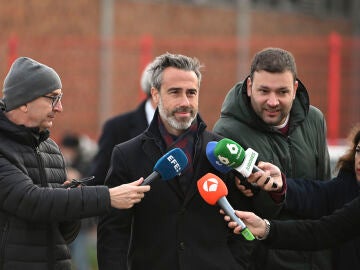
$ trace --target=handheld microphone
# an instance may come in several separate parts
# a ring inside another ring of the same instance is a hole
[[[240,179],[241,179],[241,184],[245,186],[246,189],[251,189],[254,194],[256,194],[260,189],[256,184],[250,183],[245,179],[242,176],[238,171],[222,163],[218,160],[214,154],[214,150],[218,142],[214,141],[209,141],[206,147],[206,154],[209,161],[216,170],[224,174],[225,174],[231,171]]]
[[[263,171],[255,165],[258,156],[257,152],[250,148],[245,151],[239,144],[232,140],[227,138],[224,138],[218,142],[214,150],[214,154],[220,162],[235,169],[237,171],[241,173],[244,177],[248,177],[252,173]],[[277,184],[273,183],[272,187],[277,189]],[[269,176],[265,183],[265,184],[270,180]]]
[[[219,161],[214,154],[214,150],[217,144],[217,142],[215,141],[209,141],[206,147],[206,154],[207,158],[213,167],[220,172],[224,174],[225,174],[231,171],[232,169],[231,167],[224,164]]]
[[[188,163],[188,160],[184,152],[179,148],[174,148],[161,157],[156,163],[153,169],[153,171],[149,176],[145,178],[141,185],[147,185],[154,181],[158,179],[167,180],[171,179],[180,174],[184,170]]]
[[[202,177],[197,181],[197,185],[199,192],[201,196],[208,204],[213,205],[218,204],[230,218],[242,227],[241,233],[246,240],[251,241],[255,239],[253,235],[240,218],[236,216],[235,211],[227,200],[226,195],[228,194],[228,190],[224,182],[217,176],[211,173],[208,173]]]

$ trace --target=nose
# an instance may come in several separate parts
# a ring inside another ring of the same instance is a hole
[[[180,102],[180,106],[189,106],[190,102],[188,97],[186,93],[183,93],[180,98],[181,99]]]
[[[61,100],[59,100],[55,105],[53,109],[54,111],[58,112],[62,112],[63,110],[63,108]]]
[[[279,101],[276,94],[275,93],[271,93],[270,92],[269,97],[267,101],[267,104],[272,107],[276,107],[279,103]]]

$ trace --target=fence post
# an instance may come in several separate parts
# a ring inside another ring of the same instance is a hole
[[[8,43],[8,68],[9,70],[12,64],[15,60],[17,57],[18,40],[16,36],[14,35],[13,35],[9,38]]]
[[[328,142],[331,144],[335,144],[339,138],[339,125],[340,103],[340,88],[341,56],[341,36],[335,32],[334,32],[329,35],[329,55],[328,78],[328,106],[327,104],[328,111],[327,115],[328,137]]]

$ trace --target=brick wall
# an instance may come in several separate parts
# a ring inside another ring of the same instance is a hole
[[[140,54],[141,40],[144,35],[150,35],[153,40],[153,56],[167,52],[182,53],[199,58],[205,66],[203,70],[203,82],[200,95],[200,112],[211,128],[219,116],[221,105],[226,93],[237,81],[237,62],[236,15],[233,9],[170,4],[120,0],[114,2],[114,39],[112,43],[113,49],[113,87],[109,117],[135,108],[139,102],[138,95],[141,58]],[[100,90],[100,54],[101,46],[99,37],[100,21],[100,4],[96,1],[79,0],[75,1],[27,0],[10,1],[0,0],[0,26],[2,30],[2,41],[0,45],[0,74],[2,79],[7,72],[8,40],[14,35],[18,41],[17,54],[31,57],[54,67],[62,77],[64,96],[63,101],[64,113],[57,118],[52,133],[56,140],[67,130],[73,130],[80,133],[85,133],[97,140],[103,120],[100,116],[99,99],[102,94]],[[348,39],[351,32],[350,22],[339,19],[319,19],[308,16],[289,13],[281,14],[269,11],[251,11],[251,23],[250,58],[258,50],[268,46],[278,46],[292,51],[296,58],[299,71],[299,76],[309,89],[312,104],[316,105],[326,114],[328,108],[326,101],[327,77],[328,46],[327,39],[329,33],[335,30]],[[344,48],[344,74],[342,104],[348,104],[346,91],[351,87],[351,78],[348,78],[350,57],[348,51]],[[345,136],[354,119],[343,110],[341,136]],[[351,41],[345,46],[353,46]],[[249,62],[243,64],[249,66]]]

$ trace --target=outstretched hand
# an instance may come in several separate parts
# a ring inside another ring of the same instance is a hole
[[[241,219],[252,233],[255,236],[260,238],[264,236],[266,229],[266,224],[264,220],[256,215],[252,212],[241,211],[235,210],[235,214]],[[232,229],[233,229],[234,233],[236,234],[240,234],[243,228],[234,221],[231,220],[229,216],[225,215],[224,211],[220,209],[220,213],[224,215],[224,220],[228,222],[228,227]]]
[[[248,182],[257,185],[261,189],[268,192],[271,191],[278,191],[282,189],[283,183],[280,169],[276,166],[267,162],[263,162],[259,161],[258,167],[264,172],[259,171],[251,174],[247,179]],[[254,195],[251,189],[247,189],[244,185],[242,185],[240,180],[237,177],[235,181],[237,187],[245,196],[250,197]]]
[[[149,191],[151,186],[147,185],[143,186],[138,186],[145,180],[141,177],[140,179],[130,183],[121,185],[113,188],[109,188],[111,202],[111,206],[115,208],[122,209],[127,209],[133,207],[134,205],[135,204],[140,202],[144,196],[144,193]]]

